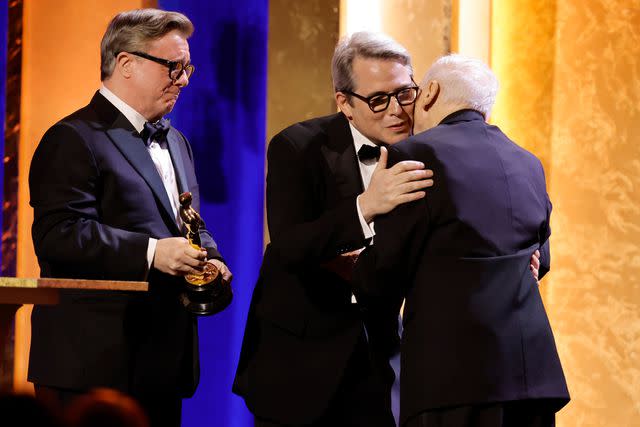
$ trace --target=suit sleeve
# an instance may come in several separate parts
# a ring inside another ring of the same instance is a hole
[[[368,247],[360,254],[354,270],[354,292],[359,301],[369,305],[386,304],[390,301],[401,302],[408,287],[422,252],[422,247],[428,235],[430,220],[427,197],[419,200],[399,206],[387,214],[376,218],[376,234],[373,245]],[[405,159],[392,146],[389,150],[389,167],[401,160]]]
[[[549,238],[551,233],[550,224],[550,218],[552,207],[552,205],[547,194],[545,193],[547,205],[547,217],[545,222],[540,233],[542,237],[542,240],[540,248],[540,257],[539,280],[541,280],[550,270],[550,247]]]
[[[317,204],[319,179],[309,168],[313,167],[304,161],[303,155],[287,137],[280,134],[275,136],[268,147],[267,200],[267,217],[271,240],[270,250],[283,265],[300,266],[306,263],[317,263],[333,257],[342,252],[364,246],[364,237],[358,218],[355,195],[343,200],[330,210],[324,210]]]
[[[429,213],[425,198],[414,202],[401,205],[389,213],[376,218],[376,233],[372,245],[366,248],[360,255],[354,269],[353,291],[363,312],[363,316],[368,329],[371,345],[385,354],[392,355],[399,347],[399,339],[397,325],[398,314],[403,300],[409,288],[429,230]],[[398,161],[398,156],[394,149],[390,147],[389,152],[390,167]]]
[[[98,199],[101,189],[101,176],[94,157],[86,143],[75,129],[67,124],[58,124],[51,128],[44,136],[34,154],[30,169],[29,182],[32,206],[34,210],[34,220],[32,228],[32,236],[35,250],[40,262],[55,266],[58,271],[72,272],[76,277],[133,280],[143,280],[146,270],[146,253],[149,239],[148,235],[112,227],[100,223],[100,204]]]
[[[549,239],[551,234],[550,219],[552,208],[552,204],[546,190],[546,181],[543,167],[540,161],[538,160],[538,166],[540,171],[542,183],[540,191],[544,193],[544,198],[546,205],[546,218],[539,231],[540,241],[540,262],[539,275],[538,279],[541,280],[550,270],[550,246]]]

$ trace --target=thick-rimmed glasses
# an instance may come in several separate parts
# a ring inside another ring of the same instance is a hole
[[[365,97],[348,90],[342,90],[341,92],[351,95],[367,103],[370,109],[375,113],[384,111],[389,107],[391,96],[395,97],[398,102],[398,104],[404,106],[413,104],[416,101],[419,89],[416,85],[411,87],[402,88],[390,93],[378,93],[368,97]]]
[[[183,72],[185,73],[188,79],[190,79],[195,69],[194,65],[191,64],[185,65],[181,62],[177,61],[173,61],[161,58],[156,57],[142,52],[135,51],[133,52],[125,52],[160,64],[161,64],[169,68],[169,76],[172,81],[175,82],[181,78]]]

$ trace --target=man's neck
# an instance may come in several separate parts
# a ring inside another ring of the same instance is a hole
[[[470,108],[471,107],[459,104],[454,105],[448,104],[450,105],[444,105],[436,111],[433,117],[432,127],[439,125],[445,118],[454,113],[461,110]]]
[[[128,90],[121,84],[110,79],[102,82],[103,85],[123,102],[140,114],[145,117],[147,121],[156,121],[152,119],[154,118],[147,117],[147,115],[140,109],[136,99],[133,95],[134,91]]]
[[[102,87],[100,89],[100,93],[124,115],[134,127],[136,131],[141,132],[144,126],[144,123],[148,121],[145,117],[128,104],[103,83]]]

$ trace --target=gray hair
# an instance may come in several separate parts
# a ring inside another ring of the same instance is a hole
[[[120,52],[145,51],[148,43],[165,35],[172,31],[177,30],[186,38],[190,37],[194,30],[193,24],[186,16],[180,13],[149,8],[145,9],[138,9],[119,13],[111,20],[101,42],[101,80],[103,81],[111,76],[115,67],[116,57]]]
[[[440,84],[440,92],[439,97],[441,101],[447,104],[473,109],[479,111],[487,118],[490,114],[499,88],[499,84],[496,76],[488,66],[481,60],[457,54],[451,54],[440,58],[434,62],[419,85],[424,88],[430,81],[435,80]]]
[[[336,92],[345,90],[352,91],[356,88],[353,77],[353,60],[357,57],[372,59],[383,59],[396,61],[407,67],[410,75],[413,75],[410,55],[406,49],[392,38],[384,34],[380,33],[363,31],[354,33],[341,39],[338,43],[335,49],[332,61],[332,74],[334,89]]]

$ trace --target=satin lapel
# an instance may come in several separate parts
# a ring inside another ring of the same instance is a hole
[[[168,218],[174,218],[173,211],[165,188],[161,178],[142,140],[136,135],[135,131],[131,130],[131,125],[121,113],[116,119],[112,126],[105,131],[113,142],[136,170],[144,179],[152,190]],[[178,227],[174,220],[170,220],[174,227],[174,231],[179,233]]]
[[[186,180],[185,163],[180,147],[181,143],[181,138],[175,129],[170,129],[167,138],[168,147],[171,157],[176,177],[178,189],[178,193],[181,194],[186,191],[188,191],[188,184]]]
[[[330,123],[327,130],[328,138],[327,144],[322,146],[321,150],[334,177],[340,194],[344,198],[355,196],[359,194],[364,190],[363,186],[351,131],[347,120],[342,113],[338,113]]]

